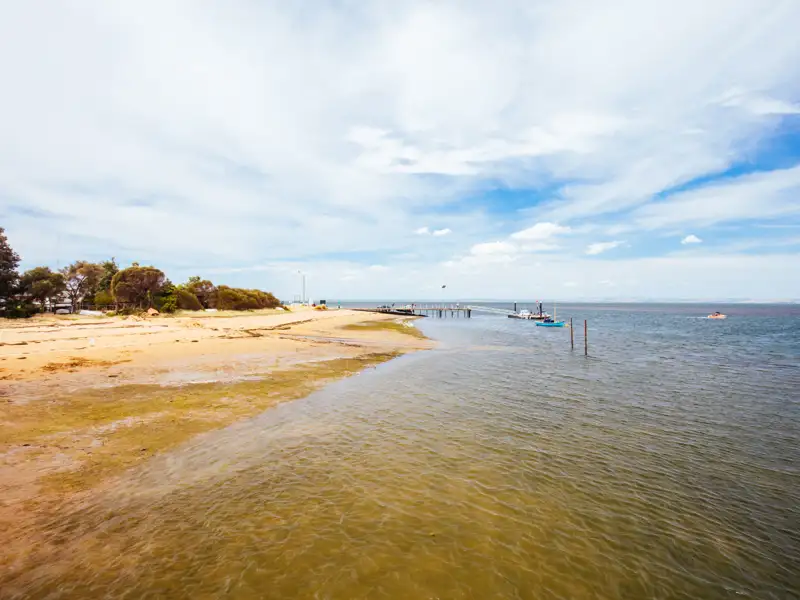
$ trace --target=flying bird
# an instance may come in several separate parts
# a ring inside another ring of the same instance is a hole
[[[441,285],[442,289],[446,288],[446,285],[442,285],[442,287]]]

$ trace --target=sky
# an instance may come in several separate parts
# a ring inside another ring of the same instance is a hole
[[[568,0],[316,1],[194,0],[48,3],[0,1],[0,225],[23,258],[21,268],[62,266],[76,259],[153,263],[177,283],[196,274],[224,284],[267,289],[286,300],[300,294],[302,271],[311,299],[699,299],[800,300],[800,3],[795,0]]]

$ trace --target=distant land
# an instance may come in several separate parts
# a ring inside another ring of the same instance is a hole
[[[594,298],[572,299],[549,299],[545,297],[532,299],[510,299],[468,298],[409,299],[378,298],[370,299],[341,299],[342,303],[382,303],[386,302],[403,303],[467,303],[531,303],[541,301],[547,304],[554,302],[576,304],[800,304],[800,299],[770,299],[762,300],[738,298],[692,299],[642,298]]]

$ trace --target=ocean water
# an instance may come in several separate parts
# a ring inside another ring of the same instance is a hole
[[[405,356],[227,429],[209,434],[128,474],[110,492],[49,525],[50,535],[71,549],[55,562],[23,573],[5,589],[20,598],[162,598],[635,599],[800,598],[800,306],[566,305],[557,307],[559,317],[576,319],[575,351],[570,350],[568,329],[542,329],[530,322],[474,313],[472,319],[425,319],[417,326],[442,343],[436,350]],[[590,356],[583,356],[582,319],[588,319]],[[730,314],[724,322],[701,318],[712,309]]]

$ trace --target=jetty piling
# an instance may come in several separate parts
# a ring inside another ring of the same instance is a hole
[[[467,318],[471,318],[472,314],[472,308],[468,306],[444,304],[413,304],[404,306],[385,306],[374,308],[358,308],[352,309],[357,311],[388,314],[403,316],[422,316],[420,317],[456,318],[460,317]]]
[[[585,356],[588,356],[588,321],[584,319],[584,344]]]
[[[569,324],[570,332],[570,336],[571,350],[574,350],[574,336],[573,319],[574,318],[570,317],[570,326]]]

